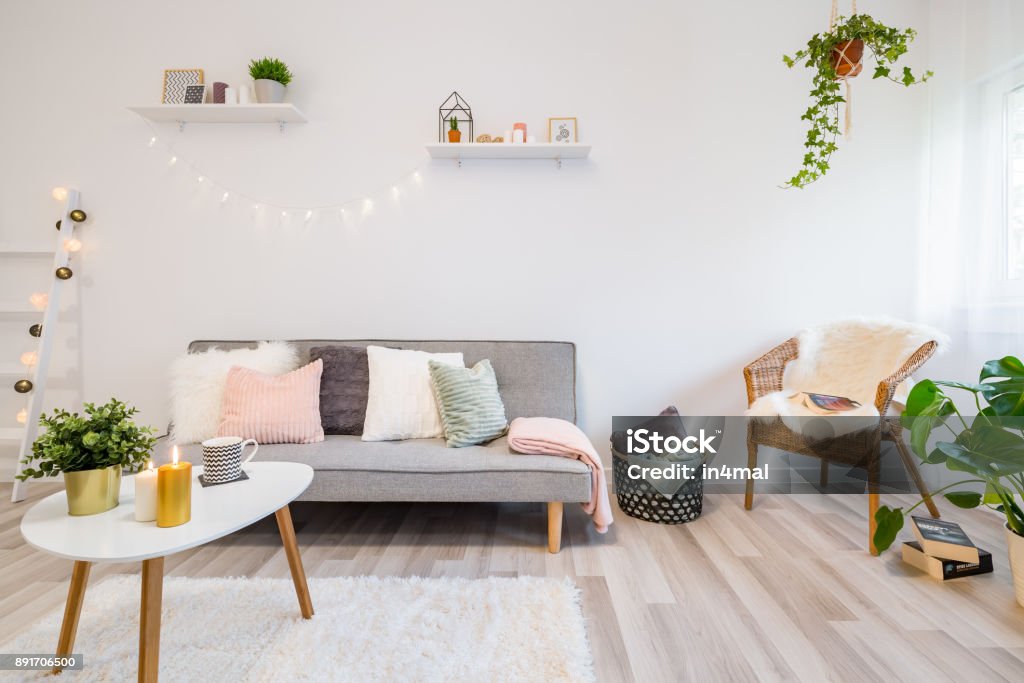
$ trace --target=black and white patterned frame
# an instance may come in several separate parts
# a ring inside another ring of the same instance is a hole
[[[162,103],[169,104],[185,104],[186,86],[204,84],[204,73],[202,69],[166,69],[164,73]]]

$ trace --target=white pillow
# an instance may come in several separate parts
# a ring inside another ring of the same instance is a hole
[[[362,436],[363,441],[378,441],[440,437],[443,432],[438,408],[431,385],[428,362],[432,360],[459,367],[464,367],[463,353],[430,353],[413,350],[401,350],[375,346],[367,346],[369,377],[368,401]]]
[[[170,393],[172,430],[171,440],[178,443],[196,443],[217,436],[221,415],[221,405],[228,372],[232,366],[240,366],[273,375],[284,374],[296,369],[299,365],[297,350],[291,345],[284,342],[260,342],[257,348],[226,350],[213,348],[205,352],[184,354],[171,365]]]

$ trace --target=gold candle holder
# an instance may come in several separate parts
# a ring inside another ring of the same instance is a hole
[[[174,446],[172,452],[172,463],[160,466],[157,472],[157,527],[173,527],[189,522],[191,518],[191,493],[192,465],[188,462],[179,462],[178,446]]]

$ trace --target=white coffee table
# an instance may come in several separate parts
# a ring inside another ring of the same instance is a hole
[[[251,462],[244,466],[249,480],[205,488],[196,479],[203,467],[193,467],[191,522],[176,527],[158,528],[155,522],[142,523],[134,521],[134,476],[125,476],[122,483],[119,506],[101,514],[77,517],[68,515],[65,492],[56,493],[39,502],[26,513],[21,522],[22,535],[32,547],[75,561],[56,654],[71,655],[91,563],[142,562],[141,604],[138,681],[157,681],[164,557],[221,538],[275,513],[303,618],[312,618],[313,609],[288,505],[308,487],[313,477],[313,469],[304,464],[284,462]]]

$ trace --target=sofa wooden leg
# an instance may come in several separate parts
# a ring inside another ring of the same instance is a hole
[[[550,553],[557,553],[560,551],[563,520],[563,502],[547,502],[548,522],[548,549]]]

